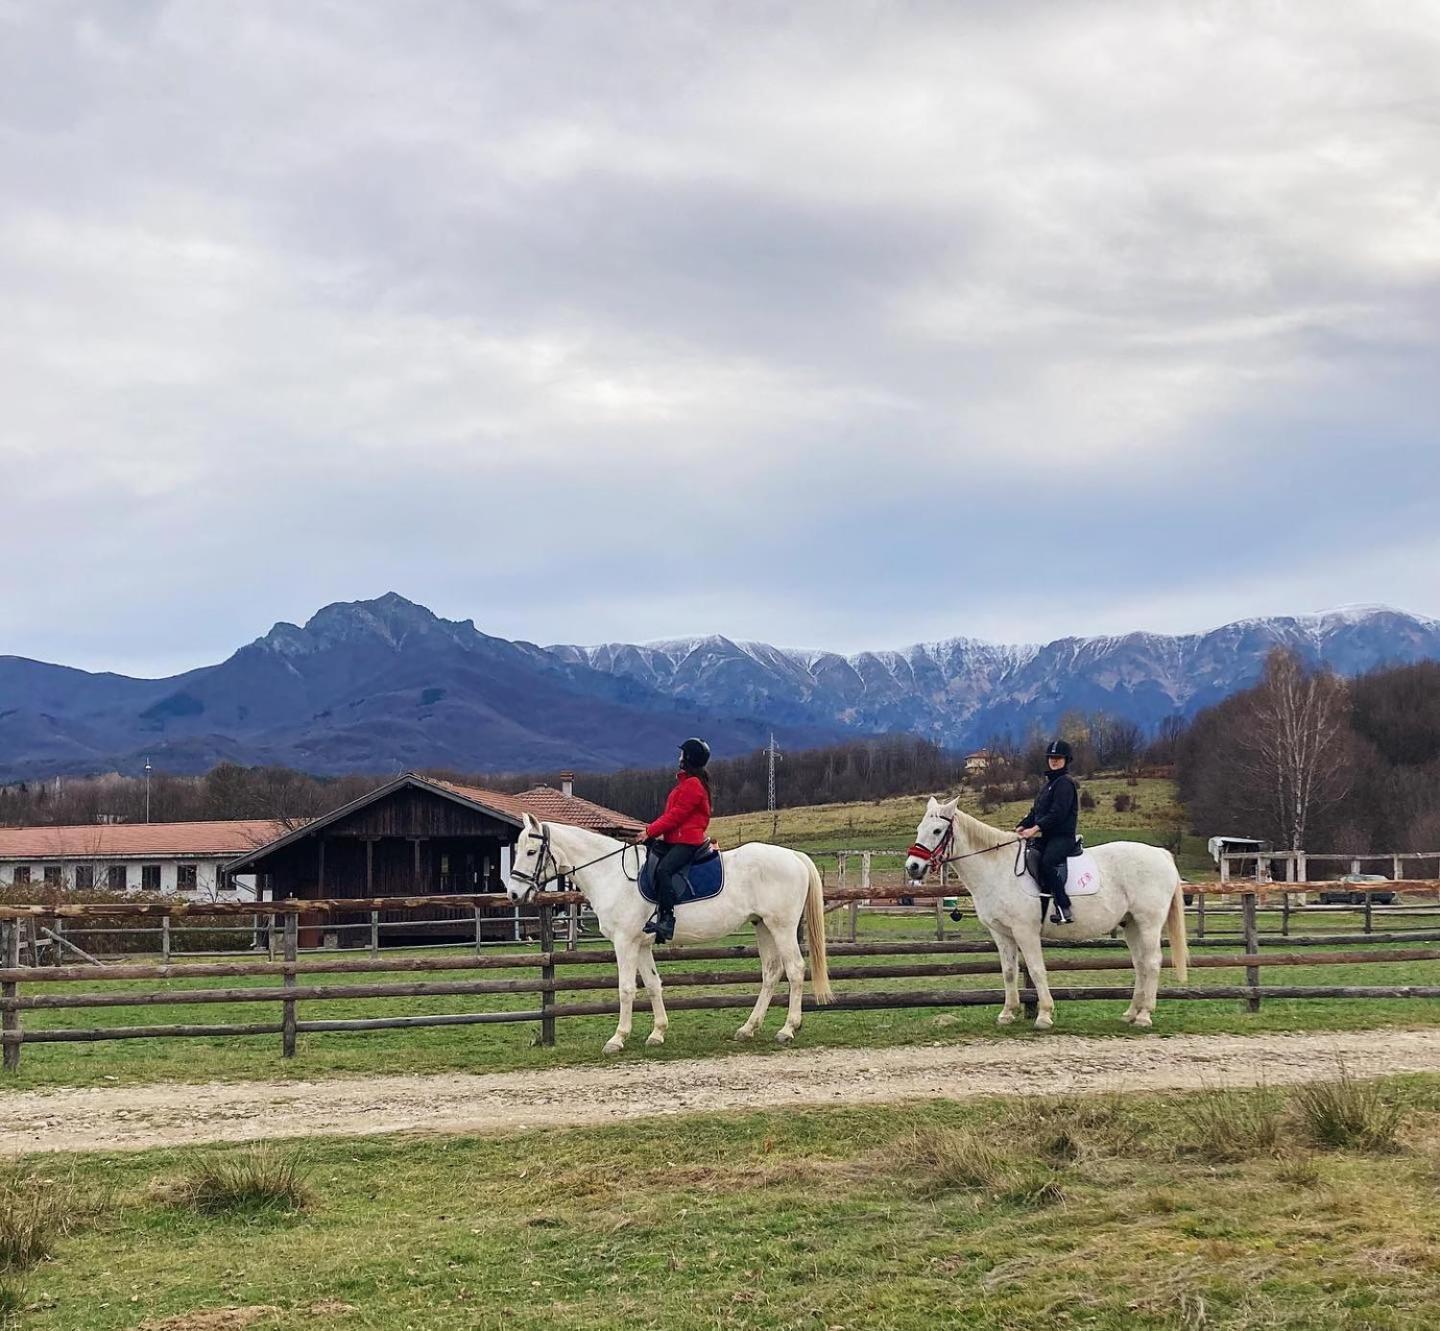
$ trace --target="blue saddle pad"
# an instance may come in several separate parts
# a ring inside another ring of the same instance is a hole
[[[713,849],[694,861],[679,876],[682,886],[676,902],[677,906],[713,898],[722,891],[724,884],[723,856]],[[656,900],[653,882],[656,858],[648,855],[640,872],[638,885],[642,897],[653,904]]]

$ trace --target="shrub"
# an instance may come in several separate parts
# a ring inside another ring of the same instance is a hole
[[[1133,798],[1127,793],[1122,792],[1115,795],[1113,800],[1115,812],[1120,813],[1124,813],[1130,811],[1133,806]]]
[[[1079,802],[1081,809],[1087,811],[1095,809],[1097,802],[1091,792],[1087,790],[1082,790],[1080,795]]]
[[[1391,1151],[1397,1149],[1396,1134],[1403,1117],[1402,1107],[1386,1100],[1377,1084],[1354,1079],[1342,1063],[1335,1079],[1301,1085],[1294,1090],[1291,1101],[1308,1137],[1318,1146],[1333,1148],[1353,1147],[1369,1151]]]
[[[199,1158],[178,1182],[160,1189],[161,1200],[209,1215],[234,1214],[264,1215],[302,1212],[311,1204],[312,1195],[303,1169],[296,1158],[265,1146],[234,1153],[212,1154]]]

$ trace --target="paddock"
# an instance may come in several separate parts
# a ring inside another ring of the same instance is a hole
[[[478,926],[474,947],[384,955],[373,932],[371,956],[301,953],[300,918],[335,913],[422,917],[437,906],[511,916],[510,902],[493,895],[267,902],[264,927],[279,955],[227,960],[86,962],[82,964],[24,964],[34,939],[44,934],[72,940],[113,927],[154,927],[157,920],[238,917],[253,929],[255,906],[242,904],[137,903],[0,907],[0,1011],[5,1069],[15,1071],[25,1044],[90,1044],[108,1041],[279,1036],[278,1053],[287,1060],[301,1055],[301,1036],[320,1033],[417,1030],[428,1027],[532,1024],[541,1047],[553,1047],[562,1023],[615,1014],[613,955],[603,944],[573,937],[578,895],[552,892],[536,899],[535,941],[488,949]],[[1261,930],[1266,912],[1279,910],[1275,889],[1257,884],[1222,883],[1194,886],[1197,899],[1235,910],[1239,931],[1191,937],[1193,968],[1230,974],[1219,983],[1162,987],[1162,1004],[1229,1002],[1258,1013],[1266,1000],[1389,1000],[1403,1003],[1440,997],[1440,970],[1420,983],[1310,983],[1318,972],[1440,963],[1440,879],[1388,882],[1405,904],[1366,911],[1363,930],[1292,933],[1288,917],[1278,929]],[[887,887],[867,882],[826,890],[840,936],[828,944],[838,1001],[818,1014],[886,1010],[1000,1007],[1002,990],[983,981],[998,974],[992,943],[977,937],[884,937],[886,904],[904,897],[941,901],[964,894],[949,886]],[[761,980],[751,945],[657,949],[671,1011],[747,1009]],[[1127,1001],[1129,985],[1103,983],[1105,975],[1131,970],[1122,943],[1106,939],[1057,948],[1047,964],[1054,977],[1083,973],[1093,981],[1054,988],[1056,999],[1066,1004]],[[486,1010],[399,1014],[383,1011],[386,999],[485,999]],[[212,1006],[256,1008],[256,1020],[152,1022],[147,1014]],[[379,1006],[375,1016],[306,1016],[304,1006],[340,1001]],[[121,1008],[146,1020],[104,1025],[101,1014]],[[1387,921],[1418,923],[1428,906],[1432,928],[1387,927]],[[1306,967],[1306,983],[1286,983],[1286,971]],[[1294,882],[1283,887],[1297,893],[1315,885]],[[881,936],[857,937],[862,922]]]

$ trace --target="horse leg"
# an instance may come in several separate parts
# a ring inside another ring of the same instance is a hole
[[[615,1033],[603,1048],[603,1052],[614,1055],[623,1049],[632,1028],[633,1003],[635,998],[639,944],[632,937],[617,937],[614,942],[618,971],[618,986],[620,1005],[619,1019]]]
[[[1152,1026],[1151,1015],[1154,1009],[1162,960],[1162,954],[1158,930],[1152,934],[1131,918],[1123,926],[1135,974],[1135,981],[1132,1003],[1122,1019],[1143,1029]]]
[[[1037,928],[1032,931],[1019,931],[1013,935],[1036,992],[1038,1009],[1034,1028],[1041,1030],[1049,1029],[1054,1024],[1054,1002],[1048,982],[1039,932]]]
[[[651,947],[641,947],[638,960],[639,973],[651,1001],[653,1020],[652,1030],[646,1041],[649,1046],[663,1046],[668,1028],[668,1016],[663,1002],[661,981]]]
[[[805,971],[805,960],[794,929],[787,933],[775,935],[775,939],[789,987],[789,1003],[786,1021],[777,1034],[776,1039],[779,1044],[789,1044],[802,1024]]]
[[[755,924],[758,950],[762,973],[761,988],[754,1008],[748,1018],[735,1033],[735,1040],[750,1040],[765,1018],[782,970],[778,949],[773,936],[762,920]]]
[[[1013,935],[996,932],[993,936],[999,953],[1005,996],[1001,1012],[997,1018],[997,1025],[1004,1026],[1012,1024],[1020,1011],[1018,947]]]

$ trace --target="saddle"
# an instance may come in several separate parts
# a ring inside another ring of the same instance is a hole
[[[704,847],[687,868],[677,875],[679,886],[676,901],[677,906],[713,898],[724,889],[724,857],[708,840]],[[654,905],[657,901],[654,885],[654,874],[660,857],[652,850],[647,856],[638,876],[638,888],[643,898]]]
[[[1041,849],[1032,842],[1027,845],[1025,853],[1025,863],[1027,872],[1038,884],[1040,881]],[[1086,853],[1082,836],[1075,836],[1074,845],[1066,859],[1074,859],[1082,856]],[[1070,866],[1067,864],[1061,867],[1068,880],[1068,870]]]

